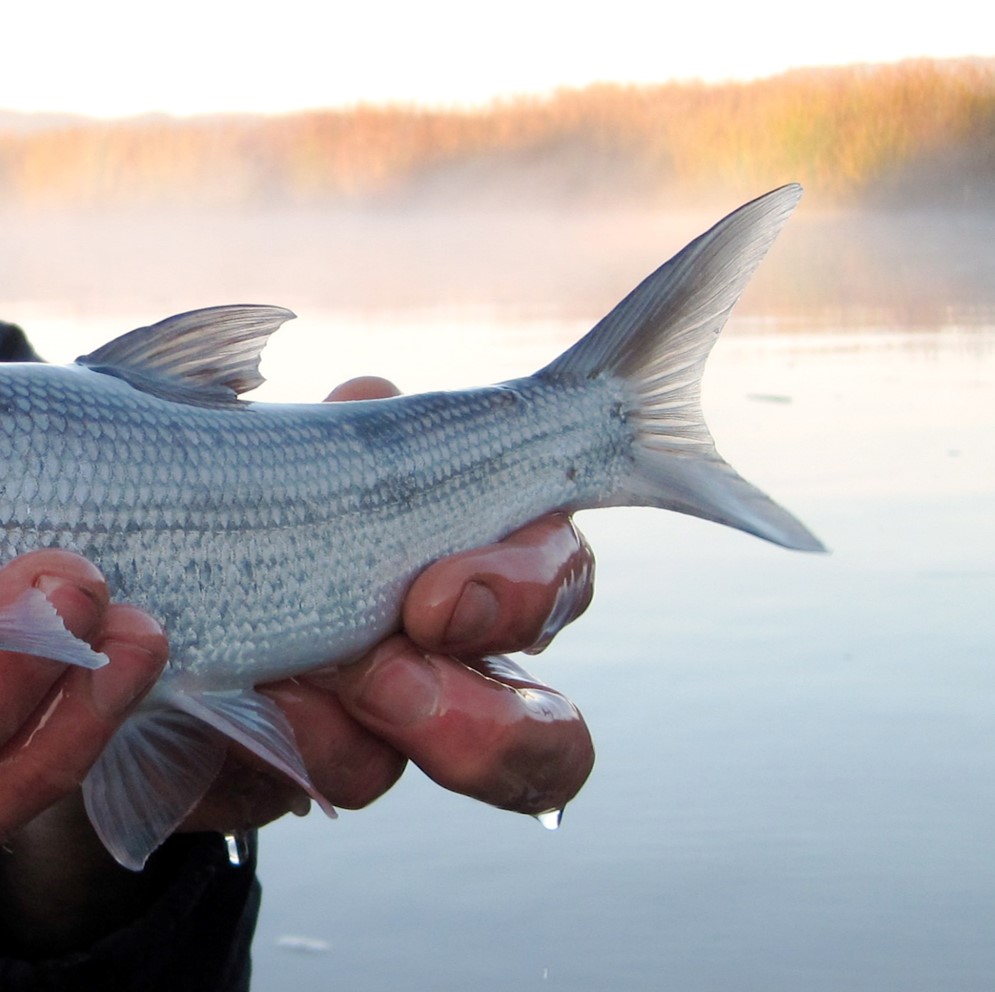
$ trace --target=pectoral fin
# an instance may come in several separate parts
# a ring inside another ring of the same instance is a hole
[[[22,593],[18,598],[0,609],[0,650],[37,656],[96,670],[109,662],[107,655],[93,651],[91,647],[68,631],[55,608],[40,590],[32,588]]]

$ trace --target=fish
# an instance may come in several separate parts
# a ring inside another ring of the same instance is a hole
[[[399,627],[404,593],[424,567],[443,556],[494,541],[548,512],[628,505],[660,507],[728,525],[793,550],[824,551],[815,534],[721,459],[702,415],[699,388],[706,359],[741,292],[799,201],[802,189],[794,183],[759,197],[730,214],[645,279],[575,345],[533,375],[482,388],[343,403],[272,404],[240,398],[262,382],[259,356],[267,339],[295,314],[280,307],[240,304],[189,311],[126,333],[66,366],[19,362],[0,367],[0,561],[39,547],[79,552],[102,570],[114,598],[143,607],[165,625],[170,657],[158,682],[109,742],[81,785],[87,813],[102,843],[120,864],[137,871],[192,810],[219,772],[229,742],[237,741],[328,807],[311,783],[285,716],[255,686],[332,664],[349,664]],[[44,596],[34,589],[0,611],[0,647],[95,669],[109,660],[68,633]]]

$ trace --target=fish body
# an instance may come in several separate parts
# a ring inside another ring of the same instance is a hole
[[[239,741],[313,793],[287,723],[255,685],[335,662],[346,664],[399,627],[402,598],[417,573],[439,557],[495,540],[544,513],[616,505],[660,506],[716,520],[790,547],[818,551],[822,546],[800,522],[739,476],[719,457],[701,415],[698,392],[705,359],[738,296],[800,196],[800,187],[784,187],[739,209],[645,280],[572,349],[532,376],[481,389],[337,404],[283,405],[248,403],[237,395],[259,383],[258,352],[291,312],[271,307],[240,306],[194,311],[124,335],[67,367],[26,364],[0,367],[1,559],[43,546],[79,551],[102,570],[115,597],[144,607],[164,624],[170,638],[170,663],[138,712],[121,728],[83,784],[87,810],[105,845],[121,863],[137,869],[198,801],[219,770],[228,739]],[[0,647],[22,651],[41,626],[50,636],[30,651],[76,664],[99,665],[102,658],[71,638],[37,602],[19,602],[0,617]]]
[[[611,383],[582,387],[525,379],[489,388],[342,404],[239,404],[246,409],[202,409],[140,392],[124,381],[89,369],[25,365],[0,368],[1,447],[17,452],[5,469],[0,515],[7,522],[0,544],[3,560],[42,545],[77,551],[102,568],[115,597],[147,608],[170,634],[171,656],[164,686],[179,678],[210,690],[233,689],[306,671],[322,663],[349,661],[399,626],[400,599],[417,573],[440,556],[493,540],[550,510],[599,505],[618,486],[619,458],[631,432],[621,417],[621,396]]]

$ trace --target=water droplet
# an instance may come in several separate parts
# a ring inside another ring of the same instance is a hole
[[[563,809],[553,809],[535,815],[535,819],[546,829],[552,831],[559,828],[563,814]]]
[[[227,849],[229,863],[235,867],[241,867],[250,860],[250,848],[249,835],[242,831],[230,831],[223,836]]]

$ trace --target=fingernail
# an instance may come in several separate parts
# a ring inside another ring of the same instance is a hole
[[[428,659],[420,658],[409,652],[394,655],[379,663],[375,663],[363,680],[354,702],[364,711],[375,719],[394,726],[409,726],[419,723],[437,713],[441,691],[439,673]]]
[[[465,587],[458,601],[445,631],[442,642],[444,646],[457,646],[484,640],[498,619],[499,605],[496,597],[489,587],[477,581],[471,581]]]

